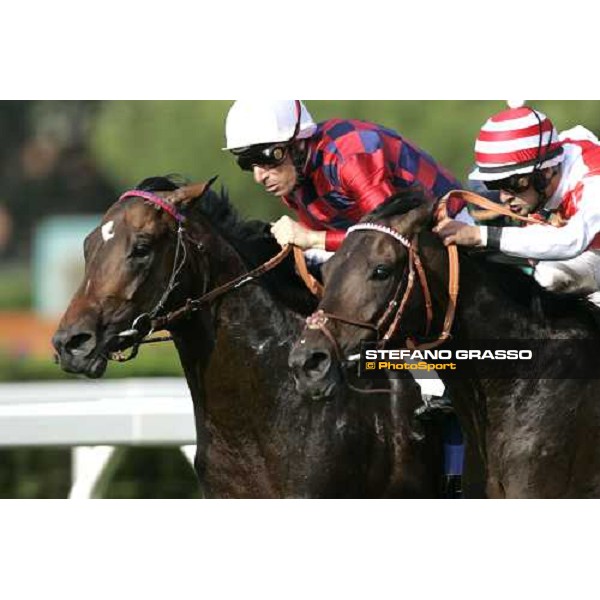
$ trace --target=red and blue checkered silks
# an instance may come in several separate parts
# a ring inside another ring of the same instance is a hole
[[[356,120],[344,120],[334,119],[319,124],[316,133],[308,140],[309,156],[303,182],[291,195],[284,198],[284,202],[297,213],[300,222],[312,230],[326,230],[326,249],[333,251],[338,249],[345,236],[345,230],[377,207],[398,190],[413,184],[419,184],[437,199],[453,189],[459,189],[463,187],[454,176],[435,162],[433,158],[394,131],[375,124]],[[448,206],[450,216],[454,216],[463,206]]]

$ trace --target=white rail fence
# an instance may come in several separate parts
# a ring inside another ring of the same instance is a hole
[[[0,447],[72,446],[72,486],[69,497],[75,499],[98,497],[101,483],[105,485],[114,471],[127,446],[177,445],[192,464],[195,450],[195,433],[192,402],[185,380],[181,378],[159,378],[122,380],[47,382],[0,384]]]

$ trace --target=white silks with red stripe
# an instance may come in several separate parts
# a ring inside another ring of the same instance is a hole
[[[563,147],[562,159],[556,189],[542,207],[552,213],[556,213],[564,225],[560,227],[549,227],[541,224],[529,225],[525,227],[503,227],[500,240],[500,250],[509,255],[546,261],[563,261],[573,259],[588,250],[594,251],[599,260],[594,259],[594,275],[598,281],[598,288],[600,291],[600,201],[600,142],[594,134],[583,127],[579,125],[558,135]],[[569,262],[569,273],[579,278],[583,275]],[[588,262],[583,259],[583,265],[590,275]]]
[[[530,173],[535,169],[541,169],[558,165],[562,160],[562,149],[557,132],[551,121],[544,114],[529,107],[523,106],[516,108],[509,108],[491,117],[483,126],[476,141],[475,148],[475,156],[476,168],[468,177],[473,180],[488,181],[504,179],[512,175]]]

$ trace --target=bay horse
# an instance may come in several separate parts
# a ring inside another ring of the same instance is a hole
[[[600,497],[600,380],[591,378],[598,372],[598,352],[589,352],[590,345],[597,348],[600,341],[597,309],[584,299],[558,295],[542,289],[533,278],[514,267],[489,261],[476,252],[459,250],[459,294],[451,337],[441,348],[467,347],[475,340],[572,340],[565,353],[557,353],[557,346],[550,343],[539,345],[540,353],[527,378],[484,378],[458,379],[440,374],[450,393],[466,439],[464,486],[465,496],[499,498]],[[351,232],[335,255],[323,268],[324,295],[319,306],[321,318],[319,327],[307,327],[290,354],[290,363],[304,392],[322,395],[324,390],[333,392],[349,378],[338,356],[347,357],[357,353],[361,342],[377,339],[376,325],[399,289],[406,289],[410,251],[417,250],[429,282],[429,293],[434,316],[431,331],[441,332],[448,305],[449,255],[439,238],[431,231],[433,207],[416,188],[400,192],[362,221],[376,225]],[[403,348],[408,338],[415,339],[424,334],[426,292],[417,284],[407,303],[391,347]],[[587,376],[574,379],[574,366]]]
[[[286,363],[289,350],[302,328],[304,317],[313,311],[317,303],[296,274],[290,257],[256,282],[260,285],[246,285],[168,325],[190,390],[194,408],[197,443],[195,466],[205,497],[268,498],[291,497],[436,497],[440,495],[441,469],[441,444],[436,428],[430,428],[423,439],[411,427],[410,416],[420,397],[409,381],[397,383],[407,403],[391,403],[389,396],[359,397],[342,392],[330,403],[308,402],[296,391],[294,379]],[[94,378],[102,376],[113,351],[123,352],[132,343],[126,336],[139,325],[141,317],[166,315],[265,262],[282,250],[270,233],[269,223],[241,219],[226,196],[209,189],[192,201],[168,206],[163,199],[179,186],[170,177],[147,178],[108,209],[99,226],[84,240],[85,275],[59,325],[53,341],[62,369]]]

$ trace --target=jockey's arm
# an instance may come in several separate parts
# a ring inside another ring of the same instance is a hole
[[[382,203],[393,194],[394,190],[384,169],[379,163],[381,157],[375,158],[371,155],[362,153],[353,156],[346,160],[339,171],[340,183],[346,196],[353,199],[352,203],[344,212],[350,221],[357,221]],[[346,235],[346,231],[341,229],[331,229],[320,231],[312,229],[305,223],[295,221],[285,215],[272,225],[271,231],[281,246],[291,243],[305,249],[324,250],[334,252],[340,247]]]
[[[566,260],[579,255],[591,244],[593,239],[600,231],[600,177],[596,177],[586,182],[577,211],[563,227],[554,227],[542,225],[533,225],[521,228],[513,227],[496,228],[492,227],[480,227],[481,246],[499,249],[506,254],[519,257],[543,260]]]
[[[340,183],[347,197],[353,199],[353,204],[347,211],[352,219],[356,221],[371,212],[393,195],[396,191],[392,183],[391,176],[386,168],[383,154],[379,152],[374,154],[358,153],[348,157],[340,167],[339,172]]]
[[[371,212],[394,194],[395,190],[388,172],[386,169],[382,153],[371,154],[367,153],[358,153],[346,158],[346,159],[339,169],[339,181],[346,197],[353,199],[352,203],[344,212],[350,221],[357,222],[363,217]],[[346,230],[337,229],[327,231],[325,235],[325,251],[336,251],[341,246],[346,235]]]

